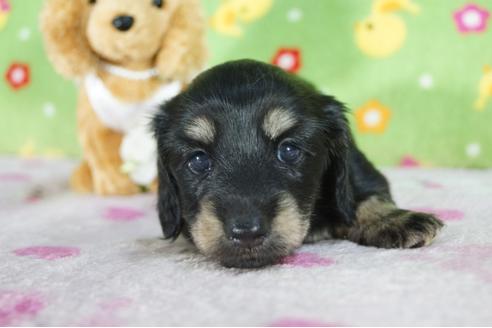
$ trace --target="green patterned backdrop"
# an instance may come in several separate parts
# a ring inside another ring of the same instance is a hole
[[[209,23],[208,37],[210,52],[209,66],[231,59],[249,57],[273,63],[311,80],[323,91],[334,95],[351,107],[350,119],[357,141],[372,160],[381,165],[492,167],[492,102],[487,102],[492,90],[492,31],[489,21],[492,1],[420,0],[203,0]],[[0,69],[2,73],[0,84],[0,152],[25,156],[76,156],[79,152],[75,134],[75,112],[76,88],[74,84],[57,76],[44,55],[38,24],[38,16],[42,0],[0,0]]]

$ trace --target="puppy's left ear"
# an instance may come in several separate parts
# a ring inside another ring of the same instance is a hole
[[[331,96],[321,95],[320,102],[323,109],[324,120],[325,144],[328,150],[328,158],[326,170],[323,177],[324,191],[329,193],[339,214],[347,224],[355,221],[355,205],[353,189],[351,181],[350,158],[350,152],[354,145],[348,122],[345,115],[346,109],[344,105]]]

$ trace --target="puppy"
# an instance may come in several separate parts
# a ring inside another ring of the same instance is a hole
[[[201,252],[228,267],[253,268],[276,263],[305,242],[314,242],[329,238],[347,239],[362,245],[386,248],[414,248],[430,244],[443,224],[432,215],[400,209],[394,203],[387,180],[366,158],[354,143],[345,114],[345,107],[333,97],[321,94],[310,84],[273,66],[250,60],[242,60],[222,64],[203,73],[195,79],[187,90],[165,104],[154,118],[154,128],[158,146],[158,173],[159,177],[158,212],[165,238],[176,239],[181,232],[191,240]]]

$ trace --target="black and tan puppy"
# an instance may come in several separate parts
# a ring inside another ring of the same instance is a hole
[[[399,209],[392,200],[388,183],[358,149],[353,141],[345,115],[344,106],[332,97],[320,94],[312,85],[273,66],[250,60],[242,60],[219,65],[200,75],[185,92],[165,104],[154,121],[159,154],[159,179],[158,210],[165,238],[176,238],[181,232],[191,240],[202,253],[215,259],[226,266],[246,268],[263,266],[275,263],[305,242],[313,242],[328,238],[343,238],[363,245],[387,248],[413,248],[430,244],[443,224],[432,215]]]

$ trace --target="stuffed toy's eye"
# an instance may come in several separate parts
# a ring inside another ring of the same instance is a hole
[[[282,162],[288,164],[293,164],[297,163],[300,159],[302,154],[301,150],[290,142],[282,142],[278,148],[277,153],[277,158]]]
[[[164,5],[164,0],[152,0],[154,6],[158,8],[162,8]]]
[[[92,5],[96,4],[97,0],[88,0],[88,2],[91,6]]]
[[[205,173],[211,170],[211,161],[209,157],[205,152],[199,151],[195,153],[194,153],[190,159],[188,160],[187,165],[190,171],[197,175]]]

